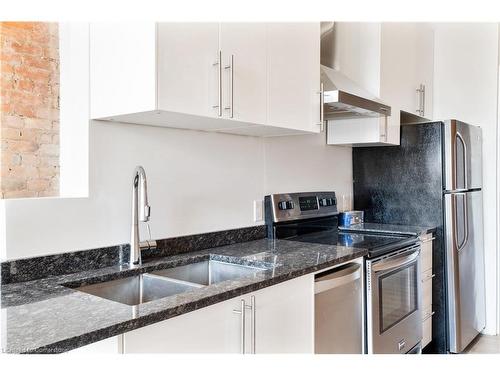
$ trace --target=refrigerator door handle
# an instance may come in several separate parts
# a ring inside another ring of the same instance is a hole
[[[464,185],[463,189],[467,189],[469,188],[468,179],[468,152],[467,145],[463,137],[460,132],[456,131],[456,137],[461,143],[463,147],[463,165]],[[457,179],[457,173],[455,173],[455,179]],[[455,186],[458,186],[456,180],[455,182]],[[459,154],[455,150],[455,155]],[[457,163],[455,159],[455,167]]]
[[[457,192],[452,194],[452,196],[454,203],[453,208],[453,212],[455,224],[455,241],[457,249],[457,252],[459,252],[465,247],[467,243],[469,238],[468,215],[468,206],[467,202],[466,193]],[[463,196],[463,216],[464,236],[463,241],[459,244],[457,236],[458,234],[457,211],[457,196]]]

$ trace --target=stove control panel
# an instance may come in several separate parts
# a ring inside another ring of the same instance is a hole
[[[291,200],[287,200],[289,201],[280,201],[278,204],[278,209],[281,210],[289,210],[294,208],[295,206],[293,201]]]
[[[265,208],[266,222],[275,222],[288,221],[309,218],[319,217],[338,214],[337,207],[337,202],[335,192],[304,192],[302,193],[274,194],[265,197]]]

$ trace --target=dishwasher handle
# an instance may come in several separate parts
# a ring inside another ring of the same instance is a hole
[[[327,290],[342,286],[352,282],[360,278],[361,276],[361,265],[357,263],[352,263],[342,267],[331,270],[324,274],[320,274],[315,280],[314,286],[315,294],[321,293]]]

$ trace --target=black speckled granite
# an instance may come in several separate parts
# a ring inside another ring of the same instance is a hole
[[[76,272],[111,266],[119,264],[121,258],[126,258],[129,253],[129,244],[100,248],[43,256],[21,259],[7,261],[1,263],[1,283],[4,284],[21,282]]]
[[[446,353],[446,311],[445,252],[443,234],[443,192],[442,127],[442,122],[431,123],[401,126],[401,146],[387,147],[366,147],[353,149],[354,205],[354,209],[365,210],[365,220],[369,222],[390,224],[413,225],[436,228],[433,256],[433,271],[436,275],[433,281],[433,341],[426,349],[427,352]]]
[[[277,240],[262,239],[253,241],[152,259],[137,269],[122,269],[120,265],[24,282],[3,285],[1,299],[4,350],[10,353],[58,353],[66,351],[201,308],[300,276],[317,271],[366,255],[365,249]],[[262,266],[265,270],[244,278],[226,281],[146,303],[138,306],[129,306],[77,291],[66,286],[76,286],[119,278],[159,269],[205,260],[210,258],[238,263]]]
[[[367,222],[359,224],[355,224],[348,227],[339,227],[339,229],[345,232],[351,232],[349,231],[357,232],[382,233],[401,235],[418,236],[433,232],[437,229],[434,227],[429,227],[410,225],[385,224],[377,223],[370,223]]]
[[[123,264],[128,261],[130,248],[127,243],[122,245],[43,256],[1,262],[1,283],[5,284],[21,282],[95,269]],[[195,251],[215,247],[265,238],[265,226],[262,225],[186,236],[157,240],[158,248],[154,250],[144,250],[141,257],[145,262],[153,258]]]
[[[242,228],[214,232],[163,239],[157,241],[158,249],[151,251],[143,251],[142,255],[144,260],[160,256],[166,256],[201,250],[205,249],[261,239],[266,238],[266,226],[257,226]]]

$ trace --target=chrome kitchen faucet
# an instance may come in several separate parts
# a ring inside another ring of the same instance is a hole
[[[141,265],[141,249],[151,249],[156,248],[156,241],[151,240],[151,233],[148,223],[149,240],[140,243],[139,228],[139,221],[147,223],[149,221],[151,208],[148,204],[146,175],[142,166],[137,166],[134,173],[132,196],[132,224],[131,233],[130,252],[129,267],[133,268]]]

